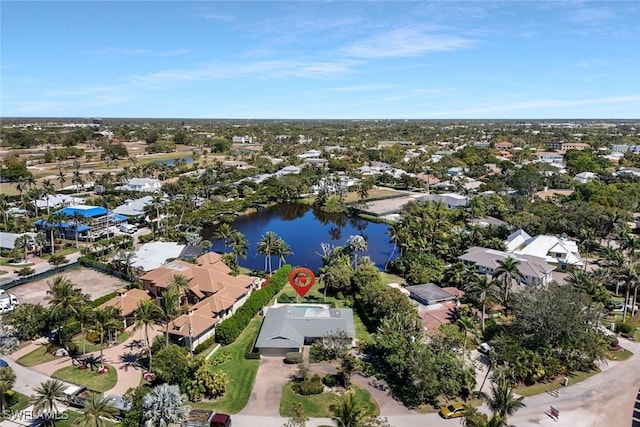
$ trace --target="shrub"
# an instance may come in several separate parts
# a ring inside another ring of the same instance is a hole
[[[16,404],[19,400],[19,396],[18,395],[15,391],[11,390],[10,390],[6,392],[4,396],[5,400],[5,408],[9,408]]]
[[[138,242],[142,244],[147,243],[153,240],[154,238],[153,232],[148,234],[138,236]]]
[[[615,336],[611,335],[607,335],[605,339],[606,339],[610,346],[613,347],[617,346],[619,343],[619,341]]]
[[[153,354],[157,353],[157,352],[166,347],[166,339],[164,334],[160,335],[157,335],[153,340],[151,344],[151,350]]]
[[[328,374],[330,375],[325,375],[322,379],[323,384],[327,386],[328,387],[335,387],[338,383],[339,382],[335,375],[332,375]]]
[[[249,360],[256,359],[260,359],[260,355],[259,351],[256,351],[254,347],[255,343],[254,342],[250,342],[247,346],[245,352],[245,356],[244,354],[245,359],[251,359]]]
[[[303,362],[303,357],[302,353],[298,352],[287,352],[285,356],[284,363],[289,364],[298,364]]]
[[[90,303],[91,307],[97,307],[110,300],[116,296],[117,295],[116,291],[111,293],[107,294],[100,297],[94,300]]]
[[[90,331],[86,333],[85,339],[89,342],[93,344],[99,344],[101,340],[99,334],[95,332],[91,331]]]
[[[217,352],[209,361],[210,365],[213,366],[223,365],[231,360],[231,354],[225,351],[220,351],[222,352]]]
[[[293,388],[295,392],[299,394],[304,396],[321,394],[323,392],[324,388],[321,377],[319,375],[315,375],[310,378],[294,384]]]
[[[202,342],[195,348],[194,353],[198,354],[206,350],[210,347],[215,343],[215,336],[211,336],[204,341]]]
[[[288,276],[292,269],[291,265],[286,265],[273,274],[268,286],[253,292],[242,307],[241,307],[231,316],[223,321],[216,329],[216,341],[223,345],[227,345],[233,343],[257,313],[272,300],[275,295],[280,292],[286,283],[288,283]]]
[[[621,322],[617,324],[617,329],[620,333],[624,334],[628,334],[632,332],[634,330],[634,326],[631,324],[627,322],[623,323]]]
[[[318,363],[325,360],[324,355],[324,353],[321,347],[316,343],[310,347],[309,356],[309,362],[312,363]]]

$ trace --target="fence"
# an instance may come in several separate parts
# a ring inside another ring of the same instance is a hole
[[[7,290],[23,284],[38,280],[49,277],[56,274],[60,273],[69,269],[77,267],[80,264],[76,261],[65,265],[57,267],[53,267],[42,272],[28,276],[19,278],[13,281],[0,285],[1,289]]]

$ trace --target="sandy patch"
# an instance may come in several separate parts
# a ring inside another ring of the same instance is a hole
[[[71,269],[59,275],[66,277],[77,287],[81,289],[83,293],[89,294],[92,300],[112,292],[118,288],[123,287],[124,283],[119,279],[115,277],[103,274],[91,269],[80,267],[81,268]],[[15,295],[20,303],[24,303],[39,304],[44,306],[48,305],[47,292],[48,286],[58,275],[54,275],[42,280],[32,282],[12,288],[8,291]]]

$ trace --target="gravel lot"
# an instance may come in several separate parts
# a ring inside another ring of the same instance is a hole
[[[67,277],[75,286],[81,288],[82,292],[90,295],[92,300],[104,295],[110,293],[124,285],[118,278],[112,276],[106,275],[91,269],[81,267],[74,269],[68,270],[59,275]],[[12,288],[8,292],[15,295],[20,303],[26,303],[39,304],[45,306],[48,304],[47,295],[48,283],[53,281],[57,275],[55,275],[41,280],[32,282]]]

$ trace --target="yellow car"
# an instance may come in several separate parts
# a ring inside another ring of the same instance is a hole
[[[439,415],[446,419],[456,418],[464,416],[465,412],[465,406],[459,403],[454,403],[440,408]]]

